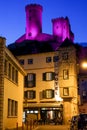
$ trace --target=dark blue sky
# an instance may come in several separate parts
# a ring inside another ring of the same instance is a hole
[[[51,19],[61,17],[63,16],[64,17],[68,16],[71,25],[71,29],[75,36],[75,38],[74,42],[78,42],[79,43],[83,42],[87,42],[87,0],[1,0],[0,3],[0,36],[6,37],[6,44],[8,44],[12,43],[17,39],[23,34],[25,33],[25,27],[26,23],[25,18],[25,7],[27,4],[34,3],[41,4],[43,7],[42,21],[43,25],[42,24],[43,32],[46,33],[52,34],[52,24]]]

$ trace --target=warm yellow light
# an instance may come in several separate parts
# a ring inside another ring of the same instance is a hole
[[[62,101],[64,100],[60,97],[59,96],[55,96],[57,102],[58,101]]]
[[[82,65],[83,68],[87,68],[87,62],[83,62]]]

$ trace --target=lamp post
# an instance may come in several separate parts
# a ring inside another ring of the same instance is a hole
[[[87,61],[83,61],[85,62],[82,62],[81,66],[83,69],[87,69]]]

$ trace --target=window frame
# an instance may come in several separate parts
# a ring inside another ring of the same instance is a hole
[[[68,69],[64,69],[63,72],[63,79],[65,80],[69,79],[69,70]]]
[[[45,73],[43,73],[43,81],[51,81],[55,79],[55,73],[54,72],[45,72]],[[49,77],[51,77],[50,79]],[[50,76],[49,76],[50,73]],[[48,76],[47,76],[48,75]],[[48,78],[47,77],[48,77]]]
[[[52,62],[52,58],[49,56],[50,57],[46,57],[46,63],[51,63]]]
[[[63,88],[63,96],[69,96],[69,89],[70,88],[67,87]]]
[[[31,58],[32,59],[28,59],[28,64],[30,64],[28,65],[33,64],[33,59]]]

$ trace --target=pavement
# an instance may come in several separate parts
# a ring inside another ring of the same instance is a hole
[[[70,130],[70,129],[69,125],[39,125],[34,128],[30,130]]]

